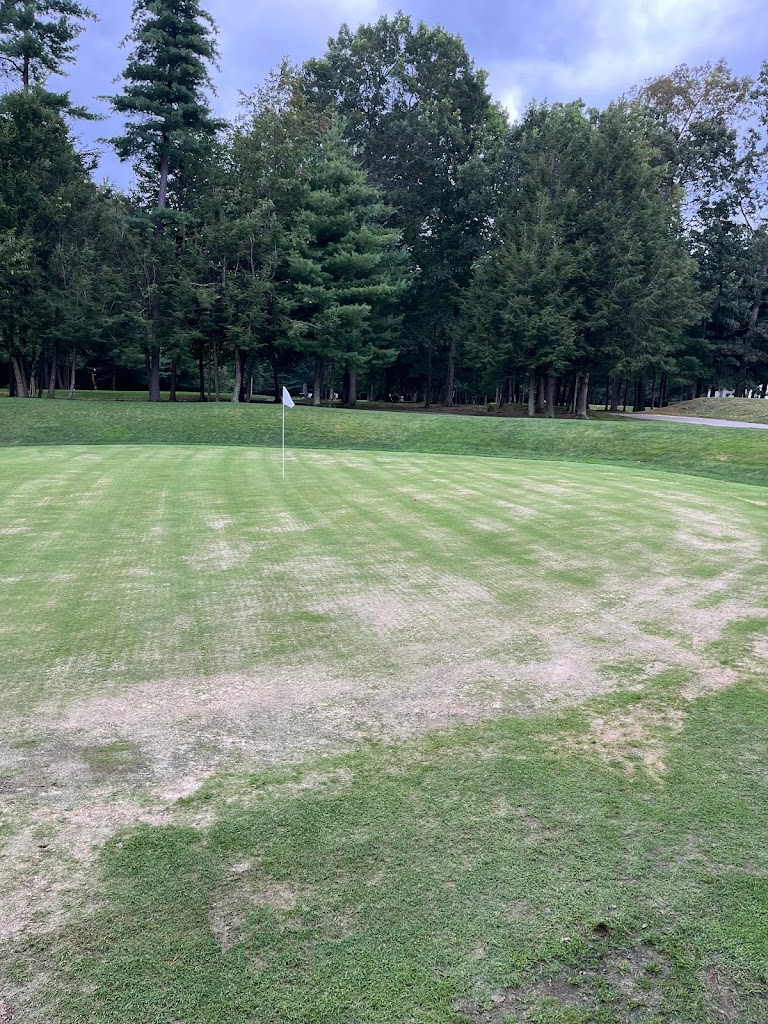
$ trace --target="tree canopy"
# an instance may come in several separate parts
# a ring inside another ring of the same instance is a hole
[[[119,91],[109,99],[125,127],[110,143],[136,174],[130,193],[93,184],[93,159],[79,151],[67,123],[69,101],[46,88],[76,60],[78,36],[94,15],[76,0],[0,0],[0,65],[9,87],[0,97],[0,357],[12,396],[54,395],[84,386],[136,388],[145,380],[151,399],[193,388],[203,401],[279,394],[285,382],[318,402],[328,398],[459,403],[527,402],[530,413],[586,415],[594,401],[640,409],[716,389],[768,395],[768,61],[751,77],[735,75],[724,61],[673,68],[598,110],[581,103],[532,103],[516,123],[491,99],[485,77],[458,36],[398,14],[352,29],[343,25],[322,54],[295,68],[285,61],[243,102],[233,124],[216,117],[212,101],[218,54],[215,22],[198,0],[135,0]]]

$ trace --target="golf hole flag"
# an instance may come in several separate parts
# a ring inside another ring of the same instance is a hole
[[[287,389],[283,385],[282,392],[282,476],[285,480],[285,411],[286,407],[294,409],[295,405]]]

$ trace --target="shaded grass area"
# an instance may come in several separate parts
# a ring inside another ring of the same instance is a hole
[[[758,432],[741,432],[698,426],[648,424],[636,421],[555,421],[467,416],[407,416],[402,414],[298,407],[287,414],[287,442],[293,448],[377,450],[576,461],[651,468],[748,483],[764,483],[768,474],[768,440]],[[278,406],[202,405],[191,403],[178,406],[103,402],[76,403],[15,400],[0,403],[0,446],[62,444],[143,444],[280,446],[282,409]]]
[[[701,398],[673,404],[667,407],[650,410],[654,415],[685,416],[709,418],[758,423],[768,423],[768,401],[759,399],[733,398]]]
[[[371,746],[349,756],[305,766],[217,779],[186,803],[219,808],[209,830],[140,827],[110,842],[101,860],[104,906],[61,936],[54,949],[37,946],[18,955],[10,972],[21,981],[33,956],[57,969],[60,982],[52,991],[60,1024],[97,1020],[106,1024],[225,1024],[294,1022],[302,1024],[455,1024],[466,1021],[488,1024],[607,1024],[733,1021],[762,1024],[768,1016],[768,842],[764,811],[768,692],[747,684],[690,704],[675,696],[680,680],[667,674],[647,692],[608,698],[566,715],[502,720],[394,748]],[[674,706],[686,717],[683,732],[666,738],[668,771],[662,783],[569,747],[569,738],[585,740],[589,718],[631,713],[642,705],[664,713]]]

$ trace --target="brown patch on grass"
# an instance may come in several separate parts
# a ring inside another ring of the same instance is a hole
[[[702,982],[705,992],[705,998],[710,1012],[716,1021],[723,1022],[738,1021],[741,1017],[737,1004],[735,987],[731,978],[721,969],[711,966],[702,972]]]
[[[267,880],[254,878],[251,864],[247,861],[233,865],[229,870],[228,876],[216,891],[212,899],[208,917],[211,930],[218,942],[222,951],[226,952],[247,938],[251,916],[260,908],[268,908],[283,922],[290,925],[291,921],[290,915],[296,908],[301,899],[306,897],[309,891],[272,879]]]
[[[351,785],[353,781],[353,773],[344,767],[326,772],[313,771],[305,774],[299,781],[284,783],[278,787],[282,792],[291,794],[309,791],[316,791],[328,789],[345,788]]]
[[[641,1022],[664,1008],[664,986],[671,974],[669,961],[651,946],[643,944],[626,951],[606,953],[595,967],[568,970],[534,969],[519,986],[491,992],[458,1007],[470,1024],[532,1024],[551,1017],[552,1011],[577,1011],[579,1020],[592,1020],[592,1013],[604,1012],[608,1006],[618,1020]]]
[[[589,723],[587,733],[580,735],[564,735],[550,740],[555,747],[595,756],[607,765],[619,765],[629,772],[635,772],[639,766],[650,776],[659,782],[668,769],[664,761],[667,741],[682,730],[684,722],[684,713],[674,708],[656,709],[649,707],[638,707],[628,712],[618,712],[608,716],[593,718]]]
[[[70,899],[97,847],[122,826],[144,820],[163,823],[186,813],[170,805],[191,794],[213,773],[230,767],[299,759],[316,752],[341,752],[365,738],[391,740],[503,713],[523,713],[604,694],[619,686],[640,689],[656,670],[678,667],[691,676],[682,696],[689,698],[737,682],[737,672],[713,664],[705,649],[734,621],[766,611],[752,606],[741,565],[754,565],[760,553],[759,539],[745,526],[708,513],[708,519],[694,502],[677,519],[680,530],[724,544],[712,555],[721,573],[699,581],[664,567],[639,582],[611,577],[610,587],[581,589],[560,578],[555,550],[536,549],[542,572],[516,568],[509,560],[461,563],[443,560],[443,572],[408,552],[382,558],[366,581],[342,558],[321,553],[274,566],[275,592],[280,592],[281,575],[290,576],[292,612],[322,611],[338,629],[350,654],[342,663],[301,652],[293,662],[281,652],[279,664],[266,653],[257,667],[211,676],[174,674],[149,680],[116,695],[92,655],[62,658],[48,669],[52,703],[5,725],[34,733],[62,751],[55,794],[36,780],[41,754],[29,752],[11,762],[6,784],[10,815],[20,824],[13,871],[0,881],[1,891],[15,890],[9,919],[17,920],[26,901],[41,920]],[[622,767],[664,777],[666,741],[681,728],[682,714],[649,708],[594,720],[585,737],[553,740]],[[201,558],[189,553],[188,563],[200,569],[231,569],[252,555],[257,544],[226,543],[227,516],[214,515]],[[233,613],[238,634],[253,636],[263,601],[247,594]],[[453,531],[426,523],[415,528],[439,552],[452,543],[461,555],[463,540]],[[350,784],[339,774],[309,776],[285,786],[285,793]],[[98,751],[118,742],[141,754],[130,764],[104,761]],[[516,519],[541,513],[510,502],[496,502],[507,512],[498,528],[511,530]],[[608,660],[642,665],[635,678],[617,679],[603,671]],[[107,695],[62,705],[83,678]],[[250,533],[297,530],[288,514],[257,524]],[[36,851],[38,829],[43,830],[56,857]],[[575,561],[561,567],[590,579],[587,564]],[[643,623],[670,630],[664,636],[648,635]],[[127,571],[138,578],[156,571],[138,567]],[[768,655],[761,638],[755,645],[756,658]],[[336,462],[335,458],[305,454],[309,460]],[[537,485],[557,496],[572,491]],[[499,802],[496,814],[518,813]]]

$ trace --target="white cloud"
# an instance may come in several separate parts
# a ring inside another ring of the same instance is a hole
[[[623,0],[595,0],[584,53],[577,59],[566,60],[553,57],[524,58],[490,66],[490,87],[514,117],[518,115],[528,98],[566,100],[582,98],[591,103],[602,103],[623,93],[633,85],[686,61],[700,60],[702,51],[716,59],[724,42],[750,24],[748,10],[757,10],[758,0]],[[563,3],[558,11],[549,15],[568,17],[569,4]],[[585,31],[583,24],[574,24],[574,35],[580,35]]]

